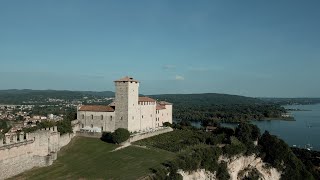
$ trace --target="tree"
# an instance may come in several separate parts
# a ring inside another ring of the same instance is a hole
[[[71,122],[67,120],[63,120],[58,122],[57,123],[57,127],[58,131],[62,134],[68,133],[72,133],[73,132],[71,124]]]
[[[235,136],[242,142],[246,145],[250,145],[260,137],[260,129],[256,126],[252,124],[244,123],[242,123],[236,128],[235,132]]]
[[[118,128],[113,134],[112,132],[112,141],[117,144],[119,144],[123,142],[124,142],[129,139],[130,135],[130,132],[126,129],[122,128]]]

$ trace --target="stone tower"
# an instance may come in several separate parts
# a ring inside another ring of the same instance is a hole
[[[139,131],[139,120],[138,122],[139,117],[138,112],[139,86],[139,82],[130,77],[125,77],[123,78],[115,81],[114,80],[116,89],[115,100],[115,129],[122,128],[128,129],[130,132]]]

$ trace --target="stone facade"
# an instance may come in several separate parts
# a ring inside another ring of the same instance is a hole
[[[51,127],[53,128],[42,129],[31,133],[15,135],[16,134],[6,134],[6,139],[0,139],[0,158],[0,180],[8,178],[18,174],[35,167],[42,167],[51,165],[57,157],[57,153],[61,148],[69,143],[74,136],[74,134],[67,134],[60,136],[60,134],[57,130],[57,127]]]
[[[100,132],[104,131],[113,132],[115,129],[115,112],[103,112],[83,111],[78,111],[77,114],[77,119],[81,122],[80,129],[91,129],[94,127],[96,127],[95,132]]]
[[[165,102],[157,102],[156,100],[146,97],[139,97],[139,82],[130,77],[126,77],[115,81],[115,101],[108,106],[86,106],[86,105],[78,107],[78,116],[77,118],[80,122],[80,127],[82,131],[97,132],[104,132],[102,131],[112,132],[119,128],[123,128],[127,129],[131,132],[148,132],[154,130],[155,128],[162,127],[163,123],[167,122],[172,123],[172,104]]]

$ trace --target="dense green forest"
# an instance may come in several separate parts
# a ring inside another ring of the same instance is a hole
[[[206,124],[217,121],[222,122],[239,122],[251,120],[259,120],[277,118],[282,118],[281,115],[287,111],[284,108],[277,104],[271,103],[267,103],[259,99],[241,96],[222,94],[180,94],[178,95],[172,94],[168,95],[153,95],[152,97],[160,100],[164,100],[173,103],[173,115],[176,120],[200,121]]]

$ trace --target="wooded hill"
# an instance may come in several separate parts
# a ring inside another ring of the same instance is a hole
[[[262,100],[266,102],[279,104],[284,105],[292,105],[296,104],[301,105],[316,104],[320,103],[320,98],[259,98]]]
[[[50,98],[68,100],[66,101],[81,99],[84,97],[92,98],[95,97],[101,98],[108,97],[114,97],[114,92],[108,91],[99,92],[89,91],[78,91],[56,90],[34,90],[26,89],[20,90],[12,89],[10,90],[0,90],[0,104],[27,104],[29,103],[25,103],[30,101],[37,102],[43,102],[47,99]]]
[[[173,103],[173,116],[176,120],[199,121],[203,122],[205,126],[206,125],[213,123],[217,121],[222,122],[239,122],[251,120],[255,119],[257,120],[270,119],[274,118],[277,119],[282,118],[281,115],[287,111],[284,108],[277,104],[266,102],[260,99],[248,97],[233,95],[221,94],[210,93],[206,94],[178,94],[156,95],[151,96],[156,99],[161,100],[167,101]]]
[[[199,121],[209,124],[215,121],[226,122],[237,122],[255,119],[260,120],[268,118],[281,118],[281,114],[285,113],[285,109],[275,103],[261,100],[262,99],[234,95],[211,93],[207,93],[203,94],[176,94],[154,95],[149,96],[158,100],[162,100],[170,102],[174,104],[173,113],[173,117],[178,120]],[[88,99],[97,98],[114,97],[114,92],[108,91],[101,92],[85,91],[46,90],[0,90],[0,104],[48,104],[47,98],[60,99],[68,101],[79,100],[86,104],[86,101],[82,98],[87,97]],[[102,103],[108,103],[104,101]]]

